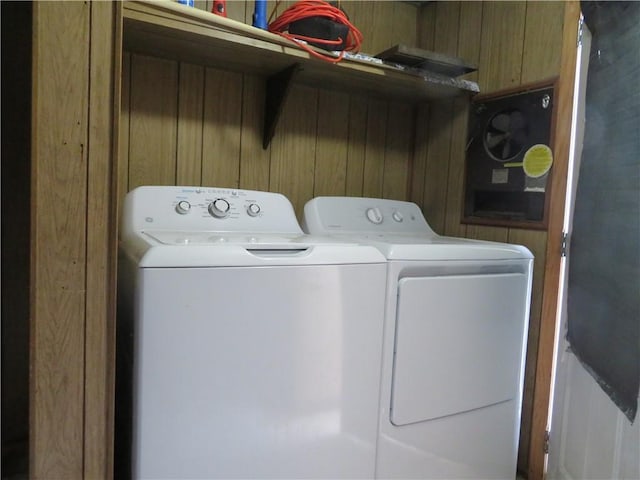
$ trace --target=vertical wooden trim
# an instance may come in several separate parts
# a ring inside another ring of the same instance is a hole
[[[119,111],[119,97],[116,93],[120,80],[120,54],[119,33],[116,4],[108,2],[92,2],[91,7],[91,24],[89,80],[89,126],[87,194],[87,260],[85,337],[84,442],[84,478],[109,478],[112,474],[113,440],[113,409],[115,354],[114,342],[115,326],[115,299],[116,217],[114,188],[117,169],[114,159],[117,146],[114,136],[118,126],[113,113]]]
[[[560,251],[564,212],[573,101],[573,94],[577,52],[577,31],[580,12],[579,2],[572,1],[565,4],[561,61],[561,67],[557,91],[558,107],[556,129],[554,137],[554,174],[552,178],[545,274],[542,305],[542,314],[537,363],[528,475],[529,480],[540,480],[544,478],[546,457],[542,449],[547,422],[554,348],[561,258]]]
[[[129,159],[130,137],[130,100],[131,78],[131,54],[128,52],[122,52],[121,65],[120,93],[119,118],[117,171],[118,179],[117,200],[119,205],[129,188]],[[118,208],[118,218],[120,218],[120,208]],[[120,18],[119,22],[121,25],[122,21]]]
[[[31,205],[31,319],[30,358],[31,368],[30,391],[30,474],[32,478],[79,478],[83,477],[84,395],[84,363],[86,280],[87,157],[90,8],[87,2],[34,2],[33,7],[32,190]]]

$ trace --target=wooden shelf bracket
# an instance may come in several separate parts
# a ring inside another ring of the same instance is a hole
[[[280,117],[281,112],[289,92],[293,80],[296,74],[303,69],[299,63],[296,63],[279,72],[268,77],[266,82],[265,103],[264,119],[263,140],[263,149],[267,149],[275,133],[275,129]]]

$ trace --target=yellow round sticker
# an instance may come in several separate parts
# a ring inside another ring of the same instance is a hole
[[[523,160],[523,168],[525,173],[528,177],[537,178],[542,176],[548,172],[551,167],[553,162],[552,151],[547,145],[541,144],[536,144],[529,148],[525,154]]]

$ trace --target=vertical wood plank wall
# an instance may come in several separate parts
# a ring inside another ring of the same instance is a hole
[[[33,49],[31,194],[30,431],[29,478],[106,478],[111,477],[113,369],[113,325],[115,233],[112,191],[115,92],[114,69],[119,64],[114,4],[82,2],[36,2],[33,6]]]
[[[553,77],[559,74],[564,12],[564,2],[485,2],[434,2],[420,8],[418,20],[419,47],[461,57],[478,65],[478,70],[469,77],[478,82],[482,94]],[[528,247],[535,255],[533,297],[531,310],[518,466],[520,471],[527,472],[538,340],[539,336],[547,238],[547,232],[510,228],[465,225],[460,223],[464,184],[464,168],[468,110],[467,102],[458,100],[429,106],[430,112],[419,115],[416,136],[425,138],[416,149],[416,156],[412,173],[414,189],[412,199],[421,205],[429,221],[437,232],[449,235],[522,244]]]
[[[287,100],[273,140],[267,150],[262,150],[262,117],[264,98],[264,78],[209,67],[126,53],[123,62],[119,196],[142,184],[191,184],[275,191],[285,194],[292,202],[299,216],[306,201],[317,195],[360,195],[406,199],[414,145],[415,109],[413,105],[303,86],[294,85]],[[375,2],[342,2],[351,19],[362,31],[365,38],[363,51],[376,53],[399,43],[416,45],[416,6],[408,3],[379,1]],[[253,2],[228,2],[229,17],[250,23]],[[202,1],[196,7],[208,9],[211,3]]]
[[[33,117],[32,186],[32,261],[31,284],[31,369],[34,373],[31,380],[30,431],[30,472],[34,478],[80,478],[83,474],[82,444],[83,440],[83,406],[85,312],[86,232],[87,208],[86,200],[87,160],[88,91],[90,8],[85,2],[69,3],[63,12],[53,3],[44,2],[34,4],[34,65],[33,108],[38,114]],[[57,31],[57,43],[50,35]],[[73,49],[66,48],[68,44],[75,45]]]

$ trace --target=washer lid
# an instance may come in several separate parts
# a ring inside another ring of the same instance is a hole
[[[237,234],[230,234],[215,232],[194,232],[150,231],[131,236],[121,243],[121,251],[143,268],[168,268],[246,266],[321,265],[376,263],[384,263],[385,259],[379,250],[374,247],[328,237],[320,237],[307,235]]]

